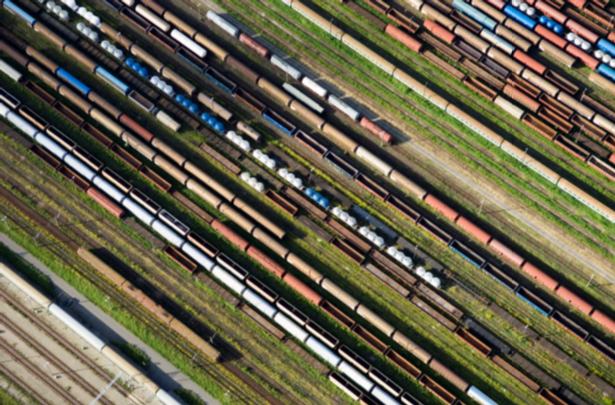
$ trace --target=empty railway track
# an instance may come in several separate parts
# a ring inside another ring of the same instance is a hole
[[[99,390],[95,388],[83,377],[79,374],[71,370],[58,358],[55,355],[36,339],[29,335],[22,329],[9,319],[7,316],[0,314],[0,323],[8,330],[32,347],[46,359],[58,372],[67,376],[73,379],[78,386],[82,387],[87,392],[95,397],[99,392]],[[102,397],[99,401],[103,404],[108,405],[114,404],[108,398]],[[4,290],[2,295],[4,296]]]
[[[24,367],[31,374],[35,376],[52,391],[65,400],[67,404],[74,405],[83,405],[73,397],[68,391],[56,384],[54,382],[53,378],[33,364],[14,348],[2,339],[0,339],[0,349],[7,353],[12,359]]]

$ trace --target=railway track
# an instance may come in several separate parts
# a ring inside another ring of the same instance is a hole
[[[579,246],[576,240],[571,241],[570,239],[562,241],[552,234],[547,236],[550,246],[546,254],[555,262],[555,267],[570,268],[572,259],[579,265],[596,267],[597,271],[607,272],[604,267],[607,263],[597,252],[584,246]],[[490,223],[500,223],[500,229],[507,229],[507,233],[506,237],[513,240],[521,241],[526,240],[527,236],[525,232],[511,228],[511,226],[517,226],[514,221],[519,221],[525,224],[531,228],[535,235],[545,235],[545,223],[534,216],[529,219],[530,223],[523,219],[527,217],[526,211],[523,206],[519,207],[510,205],[503,210],[494,212],[489,212],[490,218]],[[458,183],[451,186],[464,200],[475,202],[478,207],[481,203],[479,198],[477,199],[477,194],[468,192],[473,189],[480,190],[483,196],[493,196],[486,199],[494,205],[498,205],[496,199],[509,198],[500,193],[495,198],[493,190],[488,190],[477,184],[470,184],[456,173],[452,175],[457,177]],[[389,152],[400,161],[416,161],[416,159],[412,158],[407,150],[408,145],[399,145],[392,148],[397,148],[398,152]],[[305,64],[311,69],[322,74],[326,77],[331,77],[327,70],[317,63],[306,62],[301,58],[301,62]],[[382,116],[388,119],[392,117],[397,121],[392,114],[378,106],[374,102],[370,101],[365,104],[382,114]],[[571,252],[576,249],[579,253],[574,259],[570,257],[563,258],[563,252]],[[537,243],[544,245],[544,242],[536,242],[534,237],[526,242],[526,246],[536,246]],[[587,232],[583,231],[577,226],[568,222],[568,223],[587,237],[592,238]],[[269,35],[273,35],[273,33],[265,27],[259,26],[260,31]],[[582,274],[582,278],[587,278],[591,272],[584,272],[576,268],[577,273]],[[242,1],[243,4],[251,8],[254,13],[260,12],[246,1]],[[436,161],[440,158],[429,151],[425,152],[434,160]],[[500,180],[514,187],[516,187],[504,178],[500,176]],[[413,142],[415,148],[424,149],[418,142]],[[512,224],[509,219],[505,218],[506,213],[510,215],[514,218]],[[539,188],[539,190],[549,196],[549,191],[543,188]],[[548,207],[543,203],[539,202],[539,205],[548,210]],[[612,252],[613,250],[602,244],[601,247],[605,248]],[[584,262],[578,260],[579,257],[586,257]],[[344,70],[345,73],[352,77],[352,73]],[[329,63],[335,65],[334,61],[328,60]],[[348,93],[353,94],[354,90],[350,89]],[[561,234],[561,229],[557,228],[557,232]],[[302,40],[298,39],[297,40],[307,46]],[[492,157],[490,153],[486,153],[488,157]],[[517,189],[529,198],[527,194]],[[376,93],[382,97],[386,95]],[[402,127],[408,128],[403,123]],[[476,162],[479,163],[477,159],[472,159]],[[574,247],[569,243],[575,243]],[[601,267],[597,267],[599,261]],[[401,96],[407,101],[408,98]],[[571,206],[567,208],[572,211]],[[307,34],[312,35],[308,32],[304,30]],[[481,148],[478,144],[476,148]],[[565,218],[560,217],[560,219],[565,220]],[[565,238],[570,238],[567,234]],[[290,36],[293,33],[288,32]],[[319,56],[326,58],[324,55]],[[420,167],[421,163],[416,166]],[[229,3],[228,7],[232,7]],[[392,91],[396,90],[388,88]],[[550,211],[558,216],[558,214]],[[385,82],[383,85],[387,86]]]
[[[78,350],[74,350],[72,345],[68,343],[62,336],[38,317],[30,316],[31,311],[18,301],[3,290],[0,290],[0,297],[6,301],[20,312],[29,318],[32,323],[46,334],[52,338],[65,350],[84,364],[106,383],[114,378],[112,374],[103,368],[98,366],[95,362]],[[123,396],[128,398],[132,396],[128,390],[118,383],[115,387]],[[143,403],[136,398],[131,398],[133,402],[138,404]],[[5,321],[6,316],[1,315],[0,320]],[[97,394],[97,390],[90,390],[91,393]],[[37,345],[36,340],[33,346]],[[61,368],[56,366],[57,370]],[[77,375],[76,377],[82,378]],[[87,381],[83,381],[87,384]]]
[[[561,266],[566,266],[566,268],[570,268],[570,262],[568,261],[561,260],[561,262],[557,264]],[[547,251],[547,255],[549,255],[557,260],[559,260],[561,259],[559,259],[561,255],[558,253],[551,252],[550,255]],[[524,237],[523,233],[520,232],[516,235],[518,235],[517,240],[519,240],[523,238]],[[588,260],[585,262],[589,263],[593,263],[591,264],[596,265],[596,260]],[[528,244],[533,246],[537,244],[533,241],[529,241]],[[566,246],[566,250],[573,250],[570,246]],[[579,276],[584,278],[587,274],[583,274]],[[498,257],[491,253],[491,257]],[[542,231],[543,229],[541,226],[540,230]],[[595,255],[595,252],[591,252],[591,253]],[[122,24],[119,21],[118,24]],[[124,25],[122,25],[122,28],[124,28]]]
[[[2,339],[0,339],[0,350],[4,351],[15,361],[23,366],[31,374],[35,376],[52,391],[65,400],[67,404],[74,405],[83,405],[68,393],[69,392],[56,384],[50,376],[41,370],[25,358],[14,348]]]
[[[514,137],[526,143],[530,140],[534,144],[532,148],[544,155],[550,155],[560,161],[559,166],[562,170],[568,170],[570,174],[574,176],[574,172],[570,172],[571,167],[581,172],[592,181],[601,187],[608,193],[615,194],[615,183],[611,180],[600,178],[585,164],[556,146],[541,135],[531,135],[525,126],[507,114],[502,114],[495,110],[493,103],[476,95],[473,91],[448,75],[444,74],[439,76],[440,82],[440,88],[453,88],[460,96],[453,97],[457,103],[463,103],[462,96],[468,99],[477,98],[482,101],[480,108],[496,120],[507,123],[509,127],[523,137]],[[436,77],[437,73],[428,65],[426,60],[409,49],[404,49],[401,55],[408,60],[412,60],[412,65],[405,63],[405,68],[412,69],[417,66],[424,70],[428,77]],[[369,27],[361,27],[362,31],[358,35],[363,37],[370,41],[366,34],[386,36],[383,32]],[[332,3],[336,11],[342,13],[353,22],[353,17],[349,15],[350,9],[341,3]],[[351,29],[349,32],[355,35],[357,31]],[[380,19],[381,15],[371,14]],[[376,45],[379,49],[383,49],[382,45]],[[393,38],[386,39],[395,42]],[[452,63],[458,68],[458,64]],[[437,50],[430,48],[433,52]],[[400,52],[395,50],[396,54]]]
[[[0,315],[0,323],[8,330],[32,347],[45,358],[53,366],[61,373],[71,378],[88,393],[95,397],[100,391],[92,386],[85,378],[69,369],[64,363],[34,338],[29,335],[7,317],[1,314]],[[114,403],[107,398],[103,397],[99,400],[102,404],[111,405]],[[4,290],[2,295],[4,296]]]
[[[247,359],[231,345],[211,330],[209,334],[214,337],[212,343],[226,350],[221,365],[238,378],[252,390],[272,405],[285,405],[282,402],[261,385],[243,371],[243,369],[260,370],[259,366]],[[178,348],[189,358],[193,358],[192,363],[202,368],[225,389],[236,394],[242,403],[255,405],[261,403],[253,399],[253,394],[247,392],[219,373],[205,361],[199,358],[183,343],[169,331],[158,328],[154,331],[161,333],[163,338],[174,347]],[[81,246],[70,237],[46,218],[12,194],[6,188],[0,186],[0,197],[16,207],[24,214],[72,250],[76,251]],[[148,318],[126,298],[108,285],[97,275],[84,268],[79,266],[84,277],[92,282],[124,307],[136,318],[150,325],[156,325],[158,318]],[[75,233],[75,237],[87,245],[97,247],[101,246],[88,235],[75,226],[70,226],[70,232]],[[76,264],[71,257],[67,257],[65,253],[59,253],[61,259],[68,262],[72,267]],[[57,199],[48,191],[38,188],[47,195],[50,200],[54,201]],[[0,176],[6,180],[11,178],[0,167]],[[49,184],[53,184],[58,181],[48,175]],[[12,221],[19,221],[16,217],[11,216]],[[266,374],[261,373],[262,377],[266,381]],[[164,262],[160,262],[162,268],[166,267]],[[84,207],[85,210],[91,211],[90,207]],[[198,308],[196,301],[192,307]],[[19,184],[12,185],[19,189]],[[122,243],[118,243],[118,248],[121,248]],[[114,226],[109,222],[109,227]]]
[[[499,159],[475,141],[461,134],[455,129],[399,92],[386,83],[382,82],[379,78],[374,78],[381,85],[407,102],[443,127],[446,130],[465,140],[470,142],[473,147],[480,150],[488,157],[493,160]],[[378,111],[382,117],[395,121],[400,121],[395,116],[370,100],[363,103],[372,107],[372,111]],[[331,77],[329,71],[321,65],[305,61],[305,58],[300,61],[313,70],[320,73],[325,72],[324,76]],[[327,60],[327,65],[331,65],[342,71],[344,75],[357,79],[351,72],[337,64],[323,55],[317,52],[319,56]],[[466,199],[476,200],[476,197],[457,186],[456,191]],[[541,193],[555,197],[550,190],[545,189],[542,185],[533,184],[538,190]],[[430,131],[432,134],[441,138],[451,146],[458,147],[454,144],[423,124],[422,126]],[[514,187],[516,187],[496,172],[489,168],[491,173],[499,177],[499,179]],[[347,85],[344,85],[344,89],[349,94],[357,96],[356,91]],[[519,177],[524,177],[515,166],[511,166],[510,169],[512,173]],[[377,91],[370,87],[369,90],[376,94],[382,99],[387,99],[387,95]],[[360,69],[356,62],[342,55],[341,56],[344,60]],[[408,132],[415,132],[403,122],[400,126]],[[466,153],[465,155],[476,163],[481,164],[480,160]],[[307,30],[302,28],[302,31],[315,39],[319,39],[316,36]],[[254,12],[259,12],[249,2],[241,1],[245,5],[251,7]],[[399,158],[402,162],[409,158],[409,154],[402,154]],[[400,143],[408,142],[409,138],[401,134]],[[296,42],[297,41],[307,47],[311,46],[304,41],[295,37]],[[576,211],[573,207],[563,204],[564,208],[569,211]],[[262,30],[270,35],[274,35],[269,29],[261,26]],[[261,2],[274,12],[276,12],[270,4]],[[436,160],[441,158],[432,153],[431,158]],[[293,20],[283,15],[281,16],[289,22],[293,22]],[[542,208],[553,211],[543,203],[541,203]],[[358,94],[358,99],[364,100],[364,96]],[[517,189],[529,198],[531,198],[527,193]],[[422,142],[422,140],[416,141],[410,140],[416,144]],[[291,32],[286,30],[289,35],[293,35]],[[578,228],[574,223],[570,225]],[[476,205],[479,205],[480,200],[478,200]],[[329,47],[329,49],[335,52],[335,50]],[[278,25],[278,28],[285,29]],[[347,122],[346,118],[342,118]]]
[[[27,393],[37,404],[42,405],[52,405],[49,401],[32,389],[32,386],[19,377],[10,370],[7,367],[0,363],[0,373],[4,374],[5,377],[9,379],[25,391],[27,391]]]

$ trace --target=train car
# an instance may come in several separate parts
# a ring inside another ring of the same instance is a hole
[[[171,25],[153,12],[140,4],[136,6],[135,11],[140,15],[158,28],[164,32],[168,32],[171,28]]]
[[[615,212],[604,204],[600,202],[567,180],[562,178],[557,183],[558,187],[575,198],[594,211],[611,222],[615,222]]]
[[[206,14],[206,18],[211,21],[219,27],[230,35],[237,38],[239,36],[240,30],[236,27],[228,22],[210,9]]]
[[[358,121],[360,117],[360,113],[355,109],[351,107],[343,101],[337,97],[332,94],[328,96],[327,101],[333,106],[349,117],[354,121]]]
[[[158,213],[158,217],[161,221],[165,223],[175,231],[179,233],[183,238],[187,235],[190,230],[190,228],[184,224],[167,211],[163,209]]]
[[[248,47],[253,50],[257,53],[262,57],[267,58],[270,56],[270,52],[268,49],[261,45],[255,40],[251,38],[244,33],[240,33],[238,38],[240,42],[241,42]]]
[[[180,31],[176,29],[172,29],[170,35],[174,39],[183,45],[187,49],[188,49],[196,55],[203,59],[207,54],[207,50],[186,35]]]
[[[299,80],[302,76],[302,72],[297,69],[289,64],[281,58],[275,54],[270,56],[270,60],[273,65],[279,68],[286,73],[295,80]]]

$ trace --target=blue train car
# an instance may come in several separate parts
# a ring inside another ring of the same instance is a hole
[[[280,115],[274,111],[268,108],[263,112],[263,116],[274,125],[285,133],[292,136],[297,129],[297,127],[285,119]]]
[[[597,72],[608,78],[613,81],[615,81],[615,70],[609,67],[608,65],[604,64],[600,64],[597,69]]]
[[[95,73],[121,92],[126,95],[130,92],[130,87],[109,72],[100,66],[95,69]]]
[[[62,68],[60,68],[56,73],[59,77],[63,79],[77,89],[86,96],[90,93],[91,89],[84,84]]]
[[[11,1],[9,0],[5,0],[4,3],[4,7],[12,13],[19,17],[29,24],[32,27],[37,20],[21,8]]]
[[[475,8],[469,4],[461,0],[453,0],[453,7],[459,10],[490,30],[494,30],[498,24],[495,20],[492,19],[482,12]]]
[[[528,28],[533,30],[538,23],[534,20],[515,8],[507,4],[504,9],[504,13],[519,23],[523,25]]]
[[[609,41],[604,39],[600,39],[597,43],[597,47],[601,50],[608,53],[609,54],[614,57],[615,57],[615,45]]]

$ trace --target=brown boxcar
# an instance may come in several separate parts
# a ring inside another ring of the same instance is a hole
[[[591,315],[592,320],[593,319],[604,327],[608,330],[613,333],[615,333],[615,322],[609,317],[605,314],[599,310],[596,309]]]
[[[523,272],[524,271],[539,282],[552,291],[556,289],[559,284],[559,282],[549,276],[527,261],[522,267]]]
[[[587,314],[591,313],[593,306],[581,298],[564,286],[557,287],[556,293],[566,301],[570,303],[574,307]]]
[[[256,41],[248,36],[244,33],[239,34],[239,41],[241,42],[249,48],[253,50],[257,53],[262,57],[266,58],[269,56],[270,52],[268,49],[261,45]]]
[[[271,272],[277,276],[282,277],[286,271],[286,270],[258,249],[251,245],[246,251],[249,255],[264,267]]]
[[[125,210],[116,204],[112,201],[100,191],[92,187],[87,190],[87,195],[91,197],[95,201],[113,215],[118,218],[122,218],[125,214]]]
[[[600,61],[590,55],[572,44],[569,44],[565,49],[567,53],[579,59],[586,66],[595,71],[600,63]]]
[[[422,48],[422,43],[417,40],[410,35],[404,32],[398,28],[389,24],[386,26],[385,31],[388,35],[401,42],[405,45],[412,50],[416,52],[420,52]]]
[[[469,220],[460,215],[456,222],[458,226],[459,226],[467,232],[469,233],[477,239],[482,243],[487,244],[491,240],[492,236],[473,223]]]
[[[549,29],[541,25],[537,25],[534,31],[539,35],[547,40],[559,48],[563,49],[568,43],[565,38],[559,36]]]
[[[470,387],[469,383],[460,376],[451,370],[437,359],[433,358],[429,364],[430,367],[441,375],[448,381],[458,388],[463,392],[464,392]]]
[[[498,253],[513,263],[517,266],[521,266],[525,259],[516,253],[506,246],[501,242],[496,239],[494,239],[487,245]]]
[[[214,219],[211,223],[212,228],[219,232],[222,236],[238,247],[242,250],[246,250],[250,244],[246,240],[241,237],[224,224],[216,219]]]
[[[319,306],[322,301],[322,296],[321,296],[296,277],[289,273],[286,273],[282,278],[289,286],[298,292],[309,301]]]
[[[429,194],[425,197],[424,201],[451,221],[455,221],[459,216],[458,212],[451,208],[440,200],[432,195],[433,194]]]

